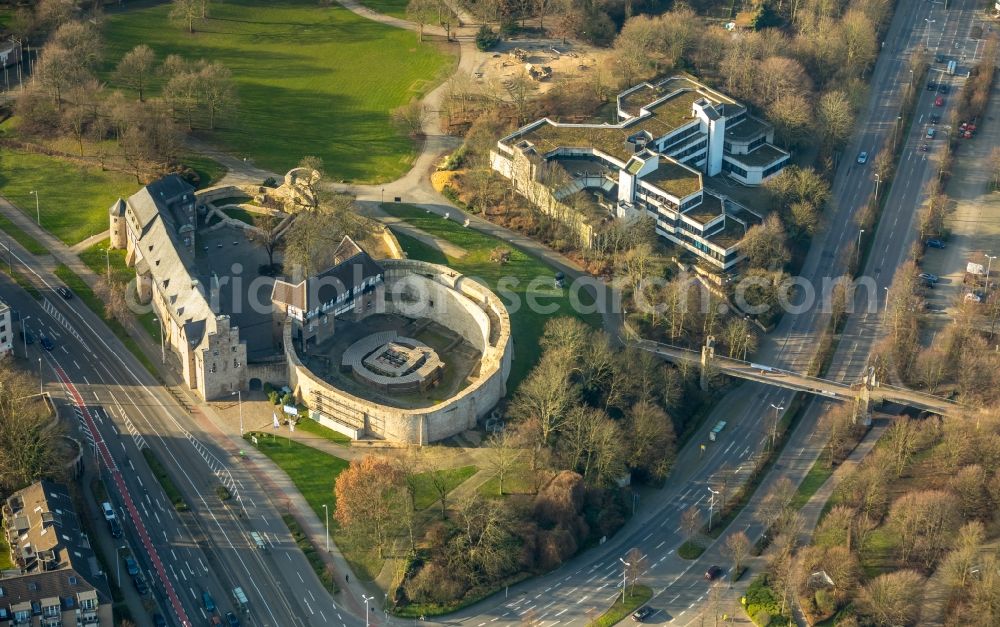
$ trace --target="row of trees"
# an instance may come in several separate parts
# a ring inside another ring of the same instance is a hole
[[[33,24],[54,24],[38,57],[31,82],[18,96],[14,110],[20,118],[19,133],[28,140],[65,136],[78,143],[80,156],[96,159],[102,167],[112,166],[130,171],[140,183],[146,176],[167,171],[177,162],[183,139],[177,123],[189,130],[199,127],[213,129],[220,121],[233,119],[238,105],[235,84],[228,69],[216,62],[192,62],[173,54],[159,62],[153,50],[145,45],[137,46],[123,55],[111,75],[112,85],[129,91],[110,89],[98,76],[104,63],[103,44],[96,20],[86,19],[75,11],[60,12],[58,20],[43,12],[53,3],[40,3],[35,10]],[[161,97],[150,97],[154,87],[160,87]],[[116,149],[108,149],[106,139],[114,139]],[[86,155],[88,144],[93,146],[94,155]]]

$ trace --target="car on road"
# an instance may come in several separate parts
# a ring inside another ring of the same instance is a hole
[[[110,502],[102,502],[101,507],[102,513],[106,521],[110,521],[115,519],[116,517],[114,509]]]
[[[926,132],[926,137],[930,139],[934,138],[936,133],[936,129],[933,127],[929,127]]]
[[[944,83],[940,83],[938,86],[937,91],[938,93],[947,94],[949,93],[949,87],[948,85]]]
[[[867,151],[863,151],[858,154],[857,161],[858,164],[864,164],[867,162],[869,155]]]
[[[633,621],[637,622],[641,622],[653,614],[654,610],[648,606],[643,606],[633,612],[632,617]]]
[[[223,625],[221,617],[217,616],[218,615],[214,615],[210,617],[210,622],[209,624],[214,627]]]
[[[203,605],[206,611],[210,613],[216,611],[216,606],[213,598],[207,590],[203,592],[202,597]]]
[[[46,335],[41,335],[39,340],[41,345],[45,350],[50,351],[54,350],[54,344]]]
[[[944,63],[945,59],[944,55],[938,53],[935,57],[935,62],[938,63]]]
[[[65,299],[69,300],[73,298],[72,292],[67,288],[63,286],[59,286],[55,288],[57,293]]]
[[[938,96],[935,100],[934,102],[934,106],[937,107],[943,107],[944,105],[944,100],[942,96]]]
[[[927,89],[928,91],[932,91],[936,90],[937,86],[937,83],[933,81],[929,81],[927,84]]]
[[[139,573],[139,568],[137,563],[135,559],[130,555],[126,555],[124,558],[124,562],[126,566],[127,573],[131,576],[137,576]]]
[[[231,612],[226,612],[226,620],[229,627],[240,627],[240,622],[237,616]]]
[[[931,248],[943,249],[946,248],[945,242],[939,239],[929,239],[926,241],[926,245]]]
[[[929,150],[929,145],[926,143],[922,143],[919,149],[922,152],[928,152]]]
[[[154,627],[166,627],[167,625],[166,619],[159,613],[155,613],[153,616]]]
[[[939,277],[934,274],[926,272],[921,272],[918,276],[922,279],[931,283],[936,283],[939,281]]]
[[[34,337],[29,331],[24,331],[21,335],[22,340],[25,344],[30,345],[34,344]]]
[[[940,114],[934,113],[930,115],[930,121],[932,124],[936,124],[940,123],[941,118]]]
[[[716,565],[711,565],[707,570],[704,576],[705,580],[712,581],[716,579],[721,576],[723,572],[722,568]]]

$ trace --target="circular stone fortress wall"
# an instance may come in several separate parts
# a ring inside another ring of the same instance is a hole
[[[317,375],[304,366],[294,348],[290,321],[284,327],[284,344],[289,367],[290,382],[298,398],[310,408],[311,415],[323,424],[355,438],[370,436],[410,444],[425,444],[447,438],[475,426],[477,419],[486,415],[506,393],[506,381],[510,371],[512,348],[508,312],[498,297],[481,284],[444,266],[406,259],[388,259],[378,261],[384,269],[384,284],[380,287],[375,306],[363,314],[385,313],[398,314],[412,319],[427,318],[457,333],[481,354],[479,367],[466,386],[450,397],[427,407],[403,408],[390,406],[349,393]]]

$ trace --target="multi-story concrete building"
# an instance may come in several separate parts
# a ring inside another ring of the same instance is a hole
[[[13,320],[10,307],[0,298],[0,359],[13,351],[13,347],[14,337]]]
[[[646,214],[655,220],[657,234],[697,255],[710,266],[727,271],[741,259],[738,243],[749,227],[760,221],[760,215],[738,204],[719,191],[706,188],[705,178],[724,174],[744,185],[759,185],[788,165],[790,154],[773,146],[773,127],[750,115],[744,105],[687,77],[671,77],[656,83],[643,83],[620,94],[617,99],[618,123],[565,124],[542,118],[501,139],[491,156],[493,169],[513,180],[516,189],[542,210],[578,227],[578,233],[590,232],[579,224],[586,221],[563,202],[568,196],[585,189],[597,195],[600,205],[618,218],[629,219]]]
[[[206,288],[194,264],[196,231],[199,218],[194,188],[175,175],[170,175],[146,186],[125,200],[119,199],[110,209],[111,246],[126,249],[126,263],[135,267],[137,278],[137,295],[141,303],[151,303],[162,326],[165,342],[180,359],[182,375],[187,384],[205,399],[220,398],[246,386],[246,344],[240,339],[239,328],[233,325],[229,316],[217,313],[211,300],[219,288],[213,277]]]
[[[112,601],[108,584],[74,510],[72,501],[65,486],[43,480],[13,494],[3,504],[3,529],[15,569],[0,572],[0,625],[21,625],[39,627],[113,625]]]

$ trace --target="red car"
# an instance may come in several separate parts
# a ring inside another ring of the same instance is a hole
[[[935,99],[934,104],[934,106],[938,107],[942,107],[944,103],[944,101],[943,97],[939,96]]]

